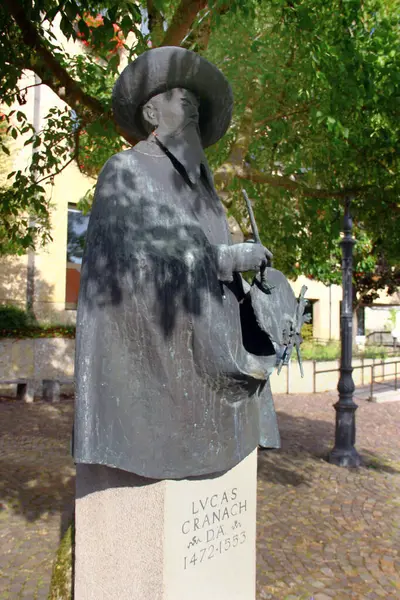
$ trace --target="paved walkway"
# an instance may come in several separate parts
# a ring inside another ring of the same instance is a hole
[[[364,457],[366,466],[357,470],[340,469],[322,460],[332,444],[335,392],[305,396],[277,396],[276,401],[283,443],[282,451],[263,451],[259,459],[258,555],[257,600],[347,600],[400,599],[400,403],[372,404],[360,399],[357,414],[357,447]],[[68,452],[72,417],[72,404],[69,399],[52,406],[39,402],[32,405],[22,405],[10,400],[0,400],[0,545],[0,600],[15,599],[43,600],[47,598],[52,562],[60,537],[71,514],[74,468]]]
[[[283,444],[282,450],[261,453],[259,464],[258,558],[258,599],[285,600],[339,600],[400,599],[400,403],[375,404],[360,400],[357,415],[357,447],[365,459],[365,467],[357,470],[348,470],[328,464],[323,458],[331,448],[334,432],[332,403],[337,400],[334,392],[307,396],[281,396],[276,399]]]
[[[373,397],[378,396],[378,399],[382,393],[393,392],[393,396],[400,402],[400,373],[398,379],[388,380],[382,382],[374,383],[372,393]],[[371,396],[371,384],[357,387],[354,394],[355,401],[362,400],[368,400]]]
[[[72,401],[65,401],[57,405],[50,405],[39,402],[32,404],[22,404],[15,401],[0,399],[0,600],[47,600],[52,564],[62,531],[70,517],[74,490],[74,465],[69,456],[69,441],[73,410]]]

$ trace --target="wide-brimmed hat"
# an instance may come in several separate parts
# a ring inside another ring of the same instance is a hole
[[[174,88],[184,88],[196,94],[200,101],[199,116],[199,124],[203,147],[207,147],[218,141],[228,129],[232,115],[233,97],[230,84],[218,68],[196,53],[179,47],[163,47],[146,51],[126,67],[115,83],[112,99],[115,118],[120,127],[128,137],[140,140],[148,137],[142,118],[141,107],[154,96]]]

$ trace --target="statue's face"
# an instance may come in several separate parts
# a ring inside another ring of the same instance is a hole
[[[153,128],[168,134],[176,134],[182,131],[191,123],[198,124],[199,115],[198,111],[199,107],[199,101],[193,93],[183,88],[175,88],[153,97],[143,108],[143,114],[144,118]]]

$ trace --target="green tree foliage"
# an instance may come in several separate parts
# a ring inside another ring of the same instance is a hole
[[[303,273],[325,282],[340,283],[340,249],[338,244],[345,196],[351,194],[356,237],[354,281],[360,300],[374,299],[376,290],[389,285],[391,290],[400,283],[399,263],[400,247],[397,233],[399,222],[399,119],[400,66],[399,43],[399,3],[369,2],[330,2],[304,0],[300,2],[265,3],[256,10],[256,18],[230,15],[215,37],[210,40],[208,54],[222,64],[234,86],[238,105],[231,134],[234,139],[215,152],[216,178],[233,199],[232,208],[239,221],[246,216],[239,192],[244,183],[254,199],[264,240],[274,250],[277,266],[290,275]],[[222,164],[217,164],[225,148],[226,158]],[[237,37],[231,35],[232,30],[241,32]]]
[[[71,107],[74,112],[53,109],[42,132],[34,132],[20,113],[6,114],[9,135],[31,134],[28,142],[37,149],[29,172],[14,174],[1,200],[1,212],[10,222],[9,237],[17,248],[22,216],[30,212],[37,217],[35,233],[47,235],[48,189],[55,174],[74,159],[84,172],[95,176],[108,157],[135,140],[125,140],[113,121],[110,104],[111,88],[117,76],[122,50],[131,58],[153,46],[182,45],[205,55],[219,66],[232,83],[235,96],[235,110],[232,126],[223,140],[208,152],[217,187],[230,214],[235,217],[246,237],[251,233],[240,189],[245,186],[253,202],[263,241],[274,251],[275,265],[291,277],[302,273],[327,283],[340,281],[340,235],[344,198],[351,194],[357,244],[354,281],[359,301],[373,298],[377,290],[399,286],[399,180],[400,0],[268,0],[141,0],[137,2],[105,1],[5,0],[0,8],[1,83],[3,104],[24,100],[24,92],[16,87],[23,69],[30,69]],[[82,53],[71,57],[54,35],[56,22],[66,37],[81,42]],[[34,243],[33,235],[24,241],[25,246]]]

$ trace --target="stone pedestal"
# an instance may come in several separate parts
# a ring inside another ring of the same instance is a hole
[[[60,398],[60,381],[56,380],[52,380],[44,379],[43,382],[42,393],[42,397],[43,401],[50,402],[59,402]]]
[[[32,403],[34,400],[35,385],[33,380],[30,380],[24,383],[17,383],[17,399],[27,403]]]
[[[77,465],[76,529],[75,550],[75,600],[189,600],[255,600],[256,481],[257,467],[257,450],[225,474],[212,477],[176,481],[170,480],[156,481],[142,478],[123,471],[96,465]]]

